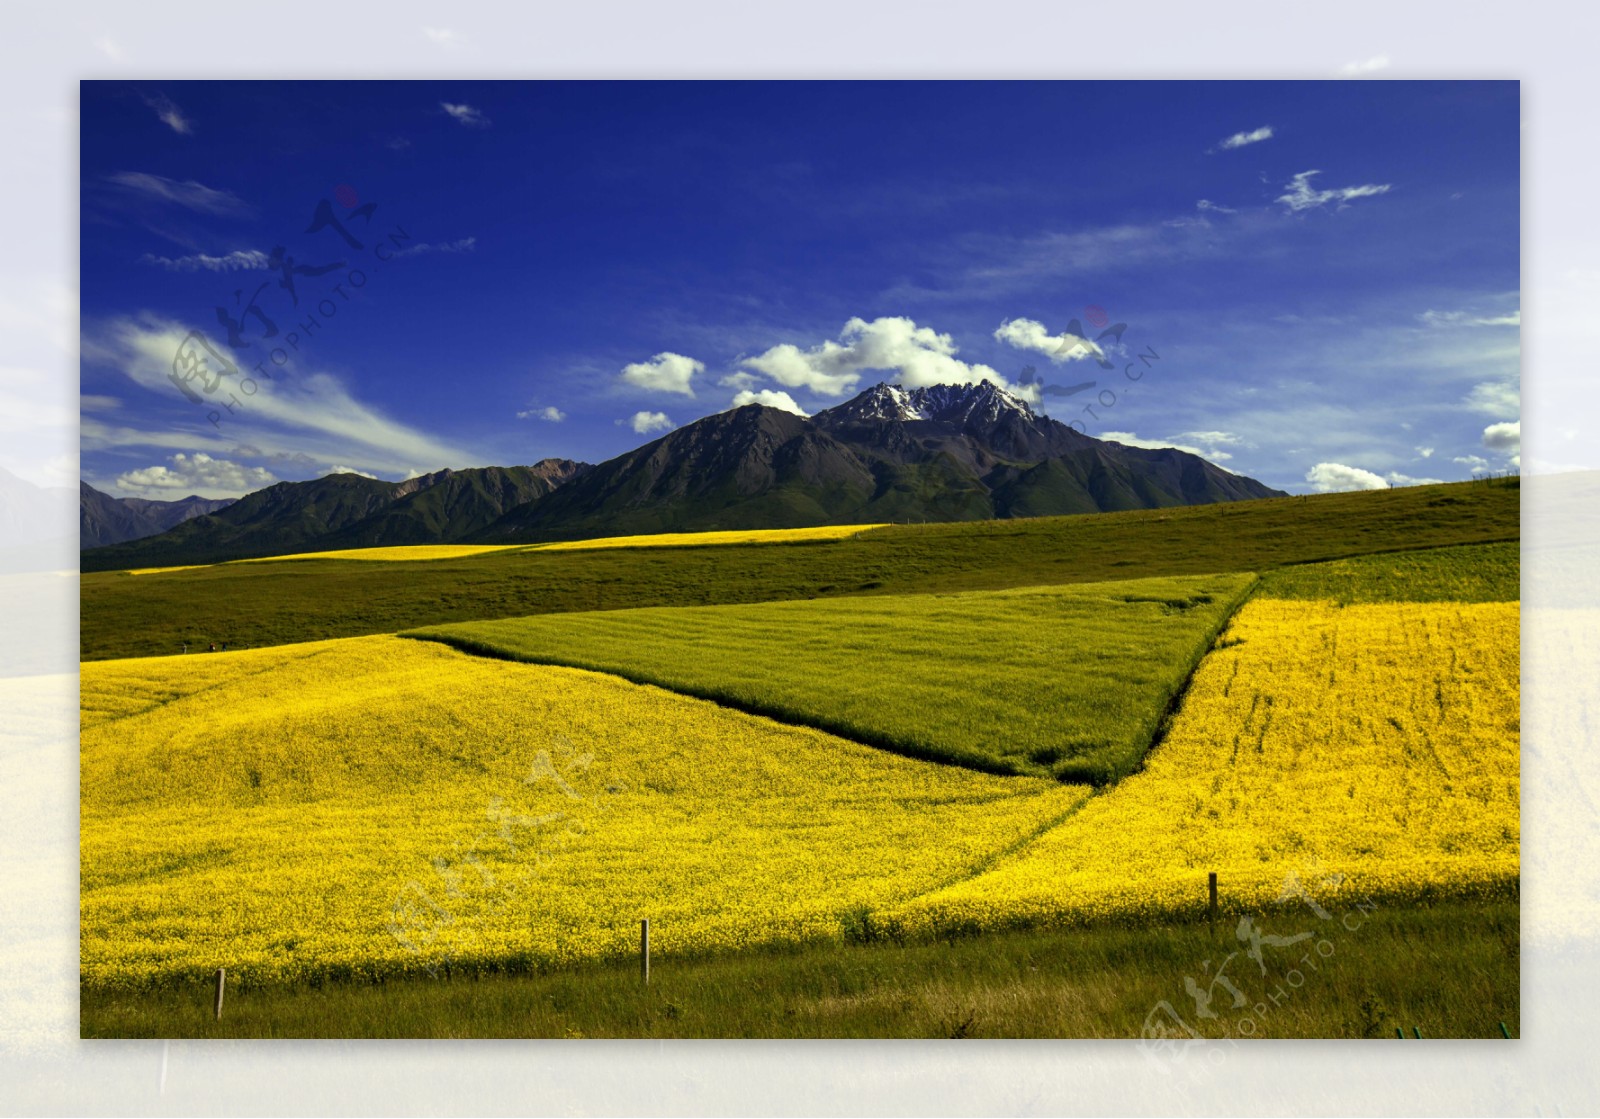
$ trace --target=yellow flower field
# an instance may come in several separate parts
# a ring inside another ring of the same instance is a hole
[[[261,557],[230,561],[236,563],[258,563],[294,560],[325,559],[393,562],[404,562],[462,558],[490,553],[524,549],[527,545],[466,545],[427,544],[423,545],[400,545],[345,549]]]
[[[532,546],[530,550],[541,551],[585,550],[605,548],[664,547],[809,542],[838,540],[854,536],[870,529],[886,527],[880,523],[818,526],[802,528],[733,530],[690,533],[668,533],[613,537],[561,542]]]
[[[1312,894],[1342,893],[1402,900],[1514,890],[1519,873],[1519,604],[1401,603],[1337,607],[1328,602],[1257,600],[1246,604],[1198,671],[1177,717],[1146,767],[989,872],[892,909],[908,928],[975,927],[1197,914],[1205,910],[1207,871],[1218,871],[1223,904],[1235,912],[1278,901],[1288,873],[1316,874],[1301,883]]]
[[[1080,804],[1088,791],[1042,779],[997,777],[905,758],[595,673],[475,658],[435,644],[373,636],[236,653],[88,663],[82,666],[81,827],[81,977],[93,987],[134,986],[207,974],[220,965],[246,984],[344,975],[370,978],[442,968],[582,960],[633,951],[640,917],[651,917],[655,948],[668,954],[837,935],[851,910],[903,900],[964,877]]]

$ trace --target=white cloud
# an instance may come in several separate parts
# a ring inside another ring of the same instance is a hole
[[[1272,126],[1263,126],[1248,132],[1240,131],[1219,142],[1218,146],[1219,150],[1232,150],[1270,139],[1274,134]]]
[[[1418,456],[1425,459],[1433,455],[1435,448],[1431,447],[1419,446],[1414,448],[1415,451]]]
[[[156,94],[144,98],[145,102],[157,115],[160,120],[178,134],[189,135],[193,130],[192,122],[186,118],[177,105],[164,95]]]
[[[518,419],[537,419],[554,423],[560,423],[566,419],[567,415],[554,406],[547,406],[542,408],[520,411],[516,414]]]
[[[1466,466],[1475,471],[1486,470],[1490,464],[1487,459],[1475,455],[1453,457],[1452,462],[1456,464]]]
[[[1474,386],[1465,399],[1465,404],[1474,411],[1491,416],[1502,416],[1520,413],[1521,404],[1519,386],[1509,382],[1499,381],[1481,383]]]
[[[1388,488],[1389,483],[1383,477],[1370,471],[1337,463],[1321,462],[1311,468],[1305,476],[1318,492],[1329,492],[1355,490],[1372,490]]]
[[[108,176],[108,180],[130,192],[147,198],[170,203],[201,213],[229,217],[246,216],[251,213],[251,207],[231,192],[211,188],[192,180],[181,182],[161,176],[140,172],[118,172]]]
[[[1461,326],[1521,326],[1520,309],[1498,316],[1480,316],[1461,311],[1439,311],[1429,309],[1418,315],[1418,319],[1426,325],[1434,327]]]
[[[259,250],[236,250],[218,257],[201,253],[172,258],[146,253],[141,257],[142,262],[157,265],[174,272],[195,272],[199,271],[226,272],[249,270],[267,270],[269,262],[269,255]]]
[[[1219,450],[1214,447],[1204,448],[1193,443],[1186,443],[1183,436],[1167,440],[1142,438],[1131,432],[1106,431],[1100,437],[1102,439],[1144,449],[1174,449],[1201,457],[1211,461],[1227,461],[1233,457],[1230,453]]]
[[[1344,75],[1356,75],[1378,71],[1387,68],[1390,64],[1388,57],[1379,55],[1365,60],[1349,62],[1340,67],[1340,73]]]
[[[1520,421],[1491,424],[1485,428],[1482,437],[1483,445],[1488,449],[1506,454],[1513,463],[1520,463]]]
[[[185,325],[150,314],[86,325],[82,342],[83,362],[113,370],[193,417],[181,428],[165,434],[82,422],[83,447],[104,450],[143,446],[217,450],[245,441],[261,449],[250,456],[301,455],[315,462],[350,462],[385,475],[401,473],[417,462],[458,468],[484,464],[482,458],[388,417],[353,397],[340,379],[328,373],[279,371],[271,382],[258,378],[252,368],[261,358],[230,354],[240,370],[255,378],[255,391],[243,395],[241,382],[225,376],[212,399],[223,400],[231,391],[243,404],[230,416],[217,404],[210,409],[221,413],[218,426],[206,421],[208,407],[189,404],[170,380],[174,356],[190,334]],[[225,342],[212,336],[211,344],[229,357]]]
[[[329,465],[324,470],[324,476],[336,474],[351,474],[370,479],[377,480],[377,475],[344,465]]]
[[[120,399],[111,396],[90,394],[80,394],[80,410],[88,412],[114,411],[121,407]]]
[[[1041,353],[1049,356],[1052,362],[1058,363],[1092,357],[1098,359],[1105,358],[1105,353],[1097,344],[1085,337],[1066,331],[1053,336],[1042,323],[1026,318],[1005,321],[994,333],[994,338],[1002,343],[1021,350]]]
[[[1196,209],[1205,212],[1211,212],[1229,214],[1237,214],[1238,210],[1211,201],[1207,199],[1199,199],[1196,204]]]
[[[423,26],[421,30],[425,37],[438,46],[449,48],[458,48],[464,45],[466,41],[465,37],[450,29]]]
[[[674,426],[671,420],[663,412],[638,411],[627,422],[634,432],[641,434],[648,434],[660,430],[668,430]]]
[[[1000,374],[986,365],[961,361],[951,337],[920,326],[907,317],[882,317],[869,322],[855,316],[845,324],[838,341],[828,340],[804,352],[792,344],[784,343],[742,363],[788,388],[802,387],[823,395],[841,395],[855,389],[864,371],[892,372],[904,387],[919,387],[940,384],[972,384],[987,380],[1001,387],[1010,388]],[[1028,399],[1032,385],[1011,390]]]
[[[681,394],[691,397],[695,395],[691,380],[695,375],[703,372],[705,368],[703,363],[687,356],[671,352],[660,352],[647,362],[632,363],[625,366],[621,374],[623,380],[638,387],[653,391]]]
[[[1310,170],[1296,174],[1285,188],[1286,192],[1275,200],[1283,203],[1291,213],[1320,207],[1330,202],[1337,202],[1341,209],[1351,199],[1374,196],[1388,192],[1392,184],[1370,184],[1317,191],[1311,188],[1309,179],[1322,173],[1318,170]]]
[[[244,466],[227,460],[214,458],[204,452],[180,453],[170,456],[171,467],[156,465],[123,473],[115,479],[117,488],[132,496],[169,498],[194,494],[210,497],[236,497],[275,483],[277,479],[271,472],[259,467]]]
[[[810,415],[793,400],[789,393],[777,390],[763,389],[756,391],[745,389],[738,392],[733,399],[731,407],[736,408],[754,403],[790,412],[803,417]]]
[[[453,118],[465,126],[483,128],[488,127],[490,122],[476,107],[461,103],[440,102],[440,107]]]
[[[1413,477],[1397,472],[1390,471],[1386,476],[1387,481],[1397,486],[1439,484],[1443,479]]]

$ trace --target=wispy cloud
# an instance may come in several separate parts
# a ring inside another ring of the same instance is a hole
[[[214,256],[202,253],[173,258],[147,253],[140,258],[142,262],[159,266],[173,272],[195,272],[199,271],[226,272],[253,270],[267,270],[269,263],[269,255],[259,250],[237,250],[220,256]]]
[[[475,107],[462,103],[440,102],[440,108],[460,123],[467,127],[484,128],[490,126],[490,121]]]
[[[1353,76],[1374,72],[1385,69],[1391,64],[1388,56],[1372,56],[1365,60],[1349,62],[1341,66],[1339,72],[1344,75]]]
[[[455,254],[475,251],[476,237],[470,236],[455,241],[440,243],[423,242],[398,250],[392,254],[394,258],[431,253]]]
[[[451,29],[423,26],[421,30],[424,36],[434,44],[445,48],[454,49],[464,46],[466,42],[466,37]]]
[[[546,422],[559,423],[564,421],[567,417],[566,413],[553,406],[548,406],[516,412],[517,419],[538,419]]]
[[[164,447],[191,453],[202,449],[217,459],[245,444],[252,450],[233,457],[278,459],[295,462],[350,462],[364,470],[386,475],[404,475],[407,471],[483,465],[484,459],[394,419],[356,398],[340,378],[324,371],[292,375],[280,371],[273,382],[258,381],[243,407],[216,427],[204,420],[204,409],[194,409],[192,423],[161,432],[102,424],[85,415],[81,425],[84,449],[103,450]],[[188,326],[150,313],[87,326],[82,345],[84,363],[121,374],[131,383],[160,396],[163,401],[184,404],[170,380],[173,358],[189,332]],[[234,354],[240,369],[249,369],[255,361]],[[236,394],[240,386],[230,383],[227,390]]]
[[[1521,326],[1520,308],[1504,315],[1492,316],[1478,315],[1464,311],[1439,311],[1430,309],[1418,314],[1418,320],[1429,326],[1436,327],[1467,326]]]
[[[118,172],[108,176],[108,181],[139,197],[175,205],[198,213],[227,217],[243,217],[253,213],[252,208],[235,194],[225,190],[218,190],[192,180],[182,182],[161,176],[142,172]]]
[[[1209,212],[1227,214],[1237,214],[1237,210],[1211,201],[1207,199],[1199,199],[1196,204],[1196,209],[1202,212]]]
[[[1473,386],[1464,401],[1467,407],[1482,414],[1497,417],[1503,417],[1520,413],[1521,401],[1519,385],[1508,380],[1482,382]]]
[[[1240,443],[1238,436],[1220,432],[1203,432],[1183,433],[1171,439],[1158,439],[1142,438],[1131,432],[1107,431],[1100,434],[1099,438],[1133,447],[1148,449],[1174,449],[1198,456],[1213,462],[1222,462],[1233,458],[1232,454],[1219,449],[1218,443]],[[1208,439],[1198,437],[1217,437]]]
[[[171,99],[159,93],[144,96],[145,103],[156,113],[158,119],[180,135],[190,135],[194,131],[192,122]]]
[[[1271,125],[1259,127],[1251,131],[1241,131],[1233,134],[1220,141],[1212,151],[1225,150],[1233,150],[1271,139],[1275,133]]]
[[[1335,201],[1340,209],[1352,199],[1384,194],[1391,190],[1392,184],[1369,184],[1337,188],[1329,190],[1314,190],[1309,183],[1312,177],[1322,173],[1318,170],[1308,170],[1295,175],[1276,201],[1284,204],[1290,212],[1297,212],[1317,208]]]

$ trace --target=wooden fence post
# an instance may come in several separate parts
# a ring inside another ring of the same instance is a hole
[[[640,949],[641,981],[643,985],[648,986],[649,982],[650,960],[650,925],[649,918],[641,919]]]
[[[216,972],[215,983],[214,1015],[217,1020],[221,1019],[223,1006],[225,985],[225,970],[219,967]]]

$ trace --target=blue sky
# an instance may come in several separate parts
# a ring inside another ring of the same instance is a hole
[[[524,463],[555,455],[599,462],[682,424],[752,399],[811,413],[878,382],[1000,381],[1093,436],[1192,449],[1230,469],[1295,492],[1467,477],[1520,463],[1519,93],[1516,82],[513,83],[471,82],[83,83],[81,87],[82,477],[109,492],[147,497],[226,496],[344,468],[391,479],[444,467]],[[168,374],[196,329],[228,372],[189,380],[192,402]],[[1126,329],[1092,349],[1067,335],[1074,319],[1092,340],[1101,314]]]

